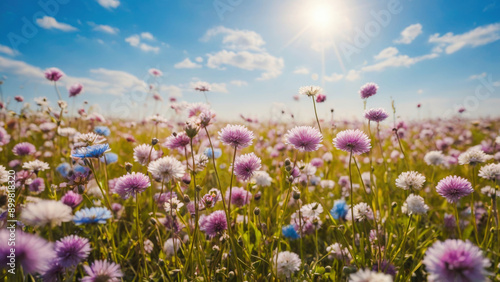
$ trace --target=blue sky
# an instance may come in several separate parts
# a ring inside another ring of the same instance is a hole
[[[152,100],[144,100],[145,85],[153,81],[147,70],[151,68],[160,69],[164,75],[156,80],[159,93],[165,101],[156,107],[168,116],[168,97],[173,96],[188,103],[205,101],[203,95],[193,90],[193,85],[199,81],[210,82],[212,91],[206,95],[219,116],[230,120],[242,115],[265,118],[284,109],[301,118],[312,119],[312,102],[305,97],[295,102],[293,97],[303,85],[321,85],[328,99],[318,109],[321,117],[328,118],[333,107],[338,117],[361,117],[363,106],[357,90],[366,82],[376,82],[379,86],[379,93],[368,100],[368,107],[383,107],[390,111],[391,97],[395,100],[398,113],[403,118],[417,117],[416,104],[422,103],[421,116],[450,117],[459,107],[465,106],[470,117],[496,115],[500,106],[500,17],[500,4],[496,1],[446,1],[422,0],[360,1],[285,0],[279,1],[248,0],[125,1],[121,0],[76,1],[66,0],[16,1],[0,1],[0,76],[4,98],[22,95],[28,101],[43,95],[55,101],[54,89],[43,77],[43,69],[56,66],[67,75],[58,83],[62,92],[71,84],[78,82],[84,84],[85,92],[76,101],[98,104],[102,113],[122,117],[137,117],[136,110]],[[20,107],[11,102],[10,107]]]

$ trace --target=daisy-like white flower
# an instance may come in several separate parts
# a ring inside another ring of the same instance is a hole
[[[318,218],[323,211],[323,208],[321,204],[317,203],[309,203],[311,204],[303,205],[300,210],[303,217],[314,218]]]
[[[347,248],[342,248],[342,245],[338,243],[334,243],[326,248],[326,250],[330,255],[328,256],[332,259],[334,258],[340,260],[350,260],[350,256],[349,252]]]
[[[461,165],[469,164],[474,166],[480,163],[483,163],[493,158],[493,157],[484,153],[481,149],[477,148],[473,148],[459,155],[458,159],[458,163]]]
[[[425,204],[424,199],[420,196],[412,194],[410,194],[407,198],[405,202],[402,207],[402,212],[409,215],[413,214],[414,215],[419,215],[427,213],[429,209],[429,207]]]
[[[359,222],[367,220],[372,220],[374,219],[374,215],[372,210],[366,203],[362,202],[363,203],[356,204],[353,208],[354,217],[355,221]],[[352,220],[352,216],[351,209],[349,209],[347,214],[346,216],[346,220]]]
[[[358,155],[369,152],[371,148],[371,141],[365,133],[357,129],[355,130],[346,130],[339,132],[333,140],[333,145],[338,149],[347,152],[351,152],[354,154]]]
[[[498,143],[500,146],[500,136],[496,137],[495,141],[497,145]]]
[[[479,171],[479,176],[485,179],[494,181],[500,179],[500,164],[490,164],[483,166]]]
[[[38,160],[33,160],[35,161],[30,161],[23,164],[23,168],[33,172],[38,172],[50,169],[50,167],[48,163]]]
[[[175,238],[170,238],[165,241],[163,248],[164,251],[167,256],[168,257],[172,257],[179,249],[182,243],[179,239]]]
[[[383,273],[376,272],[369,269],[361,269],[355,273],[351,274],[349,278],[349,282],[392,282],[393,280],[392,276],[387,274]]]
[[[323,137],[319,130],[313,127],[307,126],[296,126],[288,131],[285,137],[286,143],[294,146],[297,150],[301,151],[310,152],[318,150],[322,145]]]
[[[267,187],[271,185],[272,179],[267,172],[263,171],[256,171],[253,176],[253,181],[254,181],[256,185],[263,187]]]
[[[424,161],[429,165],[440,165],[444,163],[445,161],[445,157],[441,151],[429,151],[424,157]]]
[[[489,186],[485,186],[485,187],[481,189],[481,193],[489,197],[494,197],[492,196],[500,197],[500,190],[497,190],[493,187]]]
[[[0,165],[0,184],[2,184],[8,181],[9,179],[9,173],[4,166]]]
[[[289,278],[297,271],[299,270],[301,263],[299,256],[295,253],[287,251],[283,251],[276,254],[272,259],[273,266],[277,271],[278,275],[282,277]]]
[[[425,254],[423,261],[429,274],[430,280],[435,281],[451,282],[460,281],[487,281],[488,271],[485,269],[490,266],[489,258],[485,258],[482,252],[478,247],[467,241],[449,239],[443,242],[438,241],[428,248]]]
[[[409,172],[404,172],[400,174],[398,178],[396,180],[396,186],[404,190],[420,190],[423,186],[426,180],[425,176],[424,176],[418,172],[414,171],[407,171]]]
[[[106,138],[93,132],[89,132],[91,133],[82,134],[80,133],[76,134],[75,139],[75,140],[77,143],[81,143],[85,144],[82,146],[89,146],[93,145],[100,144],[106,141]]]
[[[147,162],[153,161],[157,159],[161,156],[161,152],[160,151],[156,151],[151,145],[147,144],[142,144],[135,147],[133,155],[134,161],[144,166],[145,165],[149,163]]]
[[[25,224],[35,226],[44,226],[48,225],[51,227],[60,226],[62,222],[67,222],[72,220],[73,216],[71,207],[68,206],[59,201],[49,200],[41,200],[35,203],[30,203],[22,210],[21,217],[22,220]]]
[[[196,154],[198,155],[194,155],[195,166],[195,170],[196,172],[200,172],[204,170],[208,164],[209,160],[207,156],[204,154]],[[193,169],[192,160],[192,158],[188,158],[188,160],[189,166],[191,170]]]
[[[152,175],[155,180],[162,182],[168,182],[172,180],[181,178],[185,173],[185,168],[179,160],[169,156],[167,156],[151,162],[148,167],[148,170]]]
[[[317,86],[305,86],[299,88],[299,94],[309,96],[309,97],[318,95],[319,93],[323,92],[323,89],[321,87]]]
[[[58,135],[65,137],[72,137],[79,133],[78,132],[75,128],[69,127],[58,127],[57,131]]]
[[[175,197],[173,197],[171,198],[166,200],[166,201],[164,204],[164,208],[167,213],[172,213],[176,211],[179,211],[182,206],[184,206],[184,203],[179,200]]]

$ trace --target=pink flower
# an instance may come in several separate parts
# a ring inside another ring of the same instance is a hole
[[[79,83],[75,83],[70,87],[68,91],[69,93],[69,97],[74,97],[82,93],[83,89],[83,85]]]
[[[50,81],[52,81],[56,82],[64,76],[64,73],[59,69],[54,67],[52,68],[46,69],[44,73],[45,77]]]

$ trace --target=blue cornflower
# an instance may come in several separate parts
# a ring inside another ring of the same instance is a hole
[[[105,126],[97,126],[94,128],[94,132],[99,135],[104,136],[109,136],[111,132],[109,128]]]
[[[287,226],[283,226],[282,229],[282,233],[284,237],[289,238],[293,240],[300,238],[300,236],[295,229],[293,225],[289,225]]]
[[[218,158],[221,157],[222,153],[221,149],[217,148],[215,149],[214,150],[214,156],[216,160]],[[205,149],[204,153],[208,158],[212,158],[212,149],[210,148],[206,148],[208,149]]]
[[[109,164],[117,162],[118,158],[118,155],[114,153],[107,153],[103,155],[105,156],[99,157],[100,161],[104,163],[106,161],[107,164]]]
[[[76,225],[87,224],[97,223],[102,224],[106,223],[106,220],[112,217],[112,215],[110,211],[106,208],[100,207],[91,207],[93,208],[88,208],[82,209],[76,212],[74,217],[73,220],[74,221]]]
[[[335,200],[332,208],[330,211],[331,214],[333,218],[337,220],[340,218],[345,219],[345,217],[347,214],[349,207],[344,199],[339,199],[341,200]]]
[[[73,172],[81,173],[83,174],[87,173],[90,169],[88,167],[79,165],[75,165],[73,168]]]
[[[71,170],[71,166],[67,163],[62,163],[55,169],[59,172],[61,176],[65,178],[67,177],[70,170]]]
[[[109,145],[109,144],[105,143],[107,144],[101,144],[93,145],[76,149],[74,152],[71,156],[75,158],[98,158],[102,156],[105,153],[110,150]]]

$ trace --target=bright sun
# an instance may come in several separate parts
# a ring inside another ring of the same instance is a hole
[[[321,1],[316,5],[312,6],[309,12],[310,21],[314,28],[321,31],[325,31],[330,30],[338,25],[339,21],[339,14],[337,5],[335,5],[330,1]]]

